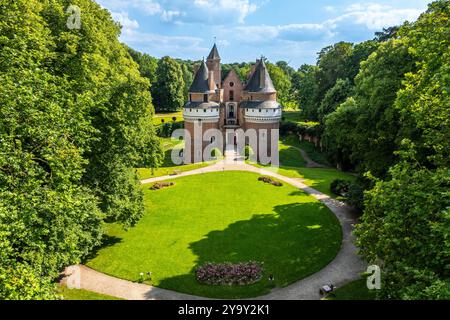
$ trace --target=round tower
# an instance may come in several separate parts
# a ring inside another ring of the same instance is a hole
[[[214,73],[210,72],[204,60],[203,60],[194,78],[194,80],[189,90],[189,100],[183,109],[183,116],[185,123],[185,129],[190,133],[190,140],[186,139],[186,148],[190,148],[190,155],[185,151],[185,163],[203,162],[203,152],[205,148],[212,141],[203,141],[203,134],[209,129],[219,129],[220,108],[220,104],[221,93],[214,80]]]

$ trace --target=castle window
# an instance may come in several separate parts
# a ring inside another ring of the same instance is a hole
[[[204,109],[204,113],[208,112],[207,111],[207,109]]]
[[[204,102],[208,102],[208,94],[204,94]]]
[[[234,87],[234,82],[231,82],[229,83],[230,87]]]
[[[260,108],[259,110],[260,114],[262,110]]]
[[[189,101],[193,102],[192,101],[192,94],[189,94]]]
[[[229,92],[229,99],[230,101],[234,101],[234,92],[235,91],[231,90]]]

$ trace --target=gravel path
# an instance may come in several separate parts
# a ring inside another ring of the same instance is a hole
[[[353,226],[357,221],[355,216],[346,205],[304,184],[301,180],[289,178],[274,172],[252,166],[239,161],[232,161],[233,156],[227,155],[227,159],[210,166],[183,173],[176,176],[166,176],[143,180],[141,184],[148,184],[165,180],[212,172],[229,171],[245,171],[270,176],[303,190],[326,205],[337,217],[342,227],[343,237],[341,248],[335,259],[323,269],[312,275],[283,288],[276,288],[266,295],[258,297],[255,299],[286,300],[307,300],[320,299],[319,291],[320,287],[331,282],[338,287],[346,283],[360,278],[359,274],[365,270],[366,264],[357,256],[352,233]],[[63,281],[74,287],[77,280],[80,288],[99,293],[132,300],[172,300],[203,299],[203,298],[136,283],[112,277],[96,271],[85,266],[80,265],[69,267],[66,271],[67,276]]]

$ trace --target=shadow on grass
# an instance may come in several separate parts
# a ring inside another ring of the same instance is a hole
[[[255,214],[251,219],[232,223],[225,230],[208,232],[204,238],[189,245],[189,249],[197,256],[196,266],[187,274],[161,280],[159,286],[164,288],[211,298],[248,298],[268,293],[273,287],[282,287],[314,273],[321,269],[334,259],[341,245],[341,231],[339,223],[333,214],[322,204],[318,202],[311,203],[296,203],[278,206],[274,208],[275,214]],[[195,278],[195,268],[207,262],[236,262],[257,261],[263,263],[264,274],[262,279],[257,283],[249,286],[212,286],[199,284]],[[269,274],[274,274],[275,281],[268,280]]]
[[[122,238],[117,237],[104,234],[101,241],[101,245],[93,249],[89,255],[84,258],[82,262],[84,263],[97,257],[99,253],[100,250],[105,248],[110,247],[122,242]]]
[[[292,146],[287,146],[287,145],[279,150],[279,154],[280,164],[283,166],[301,167],[305,167],[306,166],[306,162],[301,155],[300,151]]]

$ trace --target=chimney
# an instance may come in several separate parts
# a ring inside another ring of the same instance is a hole
[[[209,71],[208,82],[209,90],[212,91],[216,89],[216,87],[214,79],[214,71]]]
[[[265,79],[266,81],[265,77],[266,71],[265,73],[265,68],[261,68],[260,77],[260,88],[264,88],[265,86]]]

